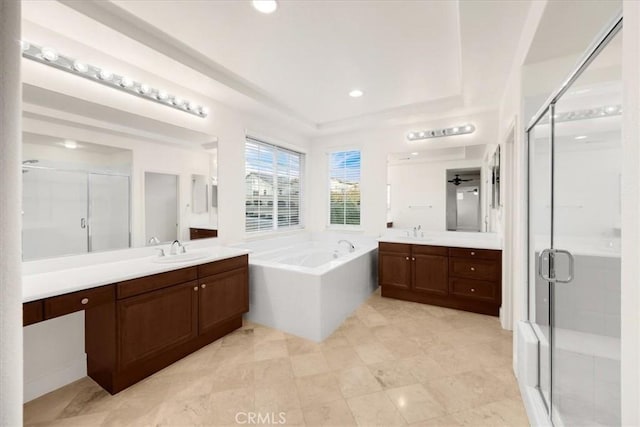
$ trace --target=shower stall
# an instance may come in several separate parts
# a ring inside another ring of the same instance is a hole
[[[45,166],[37,160],[25,160],[23,164],[23,260],[29,260],[92,252],[125,248],[130,247],[130,176],[101,171],[93,171],[66,169]]]
[[[622,112],[622,17],[605,31],[573,73],[536,115],[527,130],[529,157],[529,229],[528,318],[537,340],[537,388],[549,420],[556,426],[601,425],[620,425],[621,252]]]

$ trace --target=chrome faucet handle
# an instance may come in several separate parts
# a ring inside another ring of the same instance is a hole
[[[166,255],[166,254],[163,248],[157,248],[154,250],[159,251],[158,257],[165,257]]]
[[[148,240],[148,244],[151,245],[156,245],[160,244],[160,242],[158,238],[154,236]]]

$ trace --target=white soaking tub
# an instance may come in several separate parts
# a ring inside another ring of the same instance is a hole
[[[361,304],[377,289],[377,242],[373,239],[356,238],[332,233],[320,233],[312,235],[306,234],[292,238],[278,238],[247,243],[240,246],[252,251],[249,257],[250,269],[250,310],[246,319],[318,342],[326,338]],[[350,252],[348,243],[338,243],[342,238],[354,244],[355,250]]]

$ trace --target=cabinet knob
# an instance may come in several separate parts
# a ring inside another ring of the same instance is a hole
[[[88,304],[89,300],[88,298],[84,298],[81,300],[81,304],[84,305]]]
[[[194,291],[198,291],[198,287],[196,285],[193,289]]]
[[[471,292],[475,292],[475,288],[471,288],[471,290],[470,288]]]
[[[207,288],[206,287],[206,284],[202,284],[201,287],[203,289]]]
[[[412,260],[415,261],[416,259],[417,258],[413,257]]]
[[[471,267],[470,269],[471,271],[475,271],[475,267]]]
[[[409,260],[411,258],[407,257],[406,256],[406,260]]]
[[[469,254],[473,256],[475,255],[475,252],[473,251]]]

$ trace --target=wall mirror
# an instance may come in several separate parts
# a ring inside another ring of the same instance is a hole
[[[419,226],[426,231],[461,231],[484,232],[488,230],[486,222],[487,212],[487,167],[485,159],[489,147],[485,144],[443,148],[436,148],[420,151],[389,154],[387,160],[387,226],[402,229],[410,229]],[[459,186],[448,181],[457,182],[456,175],[460,176]]]
[[[23,261],[130,248],[169,242],[175,239],[190,240],[192,227],[207,229],[196,237],[211,237],[217,230],[217,198],[217,145],[215,136],[111,109],[43,88],[24,84],[23,91]],[[192,185],[193,177],[197,177],[195,189]]]

